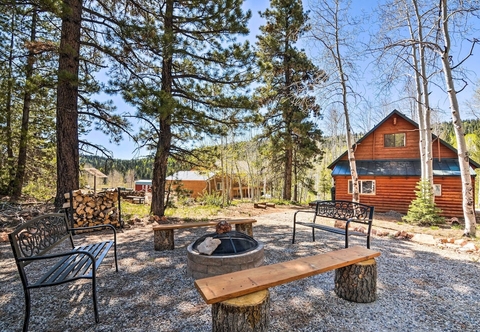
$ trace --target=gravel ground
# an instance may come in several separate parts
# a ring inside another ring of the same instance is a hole
[[[392,238],[373,238],[372,249],[382,251],[378,259],[377,301],[366,304],[348,302],[337,297],[333,290],[334,271],[271,288],[270,331],[480,331],[480,270],[477,256]],[[133,227],[118,233],[119,273],[115,272],[112,257],[108,258],[100,268],[97,276],[98,286],[100,324],[94,322],[90,282],[79,281],[58,286],[32,290],[32,306],[29,331],[211,331],[211,308],[203,302],[193,285],[193,279],[186,276],[186,246],[207,232],[206,228],[176,231],[176,250],[159,252],[153,250],[153,233],[150,225]],[[343,248],[343,241],[338,235],[318,231],[317,242],[310,242],[310,228],[299,227],[296,244],[291,245],[293,211],[277,209],[275,213],[255,217],[254,237],[265,244],[265,265]],[[24,296],[9,244],[0,243],[0,331],[20,331],[23,321]],[[364,245],[364,239],[352,240],[352,245]],[[97,241],[105,235],[90,235],[91,241]]]

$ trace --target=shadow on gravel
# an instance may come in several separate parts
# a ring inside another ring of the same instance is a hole
[[[377,301],[366,304],[352,303],[339,298],[333,293],[334,271],[271,288],[271,331],[472,331],[478,329],[480,296],[479,265],[468,257],[451,251],[388,238],[373,238],[372,249],[381,251],[378,261]],[[200,236],[212,231],[209,227],[177,231],[175,235],[175,251],[153,251],[153,233],[149,225],[127,230],[119,235],[119,273],[115,273],[111,256],[98,271],[98,287],[100,324],[94,323],[90,283],[83,281],[32,291],[31,331],[211,331],[211,307],[205,304],[195,289],[191,278],[186,276],[186,247]],[[334,234],[319,231],[316,243],[312,242],[310,229],[297,232],[297,243],[291,244],[292,231],[290,219],[291,211],[276,222],[259,221],[254,227],[254,237],[265,244],[265,265],[343,248],[343,239]],[[8,242],[2,243],[0,267],[0,331],[20,331],[23,320],[23,292]],[[353,240],[351,245],[364,245],[364,239]]]

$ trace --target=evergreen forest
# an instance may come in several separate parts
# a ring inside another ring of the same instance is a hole
[[[417,44],[405,44],[403,39],[394,42],[391,35],[410,41],[403,18],[421,12],[426,17],[420,30],[439,32],[435,13],[450,10],[448,25],[469,27],[469,31],[451,30],[447,40],[475,44],[476,24],[469,25],[480,11],[478,2],[452,2],[450,7],[426,3],[414,8],[408,2],[393,1],[391,6],[369,3],[369,17],[360,13],[357,2],[321,0],[269,0],[260,11],[252,11],[253,0],[138,1],[72,0],[39,2],[0,1],[0,195],[14,202],[30,197],[54,201],[56,206],[62,206],[64,193],[89,184],[83,168],[93,166],[113,178],[104,185],[131,187],[136,179],[153,180],[152,214],[164,215],[166,178],[177,171],[194,169],[222,174],[239,174],[246,182],[268,189],[272,196],[288,201],[306,201],[315,197],[328,198],[331,180],[326,166],[347,150],[347,137],[358,139],[395,108],[416,121],[417,104],[422,104],[438,118],[445,111],[439,106],[429,106],[416,92],[410,52]],[[120,146],[125,138],[135,141],[137,149],[147,152],[144,157],[128,160],[118,160],[105,142],[91,139],[91,132],[103,132],[109,142]],[[423,55],[429,59],[424,85],[435,89],[443,85],[441,56],[435,54],[441,47]],[[474,52],[462,54],[451,55],[458,92],[464,89],[463,83],[472,81],[467,70]],[[479,120],[462,121],[470,156],[480,161]],[[442,119],[432,132],[456,147],[459,138],[457,127]],[[373,77],[363,77],[359,69],[368,67],[360,58],[371,57]],[[395,18],[399,24],[375,26],[370,19],[382,22]],[[120,100],[129,107],[120,109],[114,100]],[[445,97],[449,87],[439,91]],[[332,21],[339,23],[334,26],[324,23]]]

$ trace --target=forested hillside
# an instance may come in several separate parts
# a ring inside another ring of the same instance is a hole
[[[118,159],[109,159],[104,157],[98,156],[91,156],[81,155],[80,160],[81,164],[85,166],[87,165],[95,168],[108,175],[115,171],[119,172],[123,177],[127,177],[128,174],[133,174],[135,180],[140,179],[152,179],[152,174],[153,160],[149,158],[135,159],[128,160]]]
[[[263,149],[256,138],[248,142],[226,144],[225,146],[213,146],[203,150],[205,164],[186,163],[182,165],[176,165],[170,164],[169,174],[179,170],[204,169],[214,172],[222,172],[221,162],[223,161],[225,172],[258,174],[255,176],[262,179],[262,170],[269,166],[259,161],[268,157],[268,152]],[[94,167],[108,175],[113,186],[123,186],[132,187],[135,180],[144,179],[152,179],[153,159],[147,158],[127,160],[117,159],[110,159],[99,156],[91,156],[81,155],[81,162],[84,167]],[[299,178],[299,186],[328,198],[331,183],[330,172],[325,168],[342,153],[346,151],[345,137],[341,135],[333,137],[326,137],[320,149],[324,152],[322,161],[309,171],[302,169],[302,174]],[[480,151],[480,120],[467,120],[463,122],[470,147],[472,157],[476,162],[480,161],[480,154],[476,151]],[[451,145],[455,147],[455,138],[452,125],[449,121],[437,125],[437,135]],[[275,186],[275,183],[281,175],[275,173],[273,168],[266,177],[269,184]],[[249,169],[237,169],[235,165],[239,163]],[[359,139],[365,134],[356,134],[355,140]],[[216,164],[211,160],[217,160]]]

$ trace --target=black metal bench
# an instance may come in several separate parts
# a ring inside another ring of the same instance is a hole
[[[374,207],[359,203],[348,201],[334,200],[332,201],[317,201],[313,202],[315,209],[297,211],[294,215],[293,226],[293,233],[292,244],[295,243],[295,239],[296,225],[300,225],[310,227],[312,228],[312,240],[315,241],[315,229],[321,230],[338,234],[344,235],[345,239],[345,248],[348,248],[348,239],[350,235],[367,237],[367,248],[370,248],[370,242],[372,223],[373,219]],[[316,222],[318,217],[321,217],[344,221],[346,222],[345,229],[334,227]],[[304,213],[313,214],[313,219],[311,222],[299,221],[297,219],[297,213]],[[349,229],[351,222],[362,224],[366,228],[365,232],[354,231]]]
[[[116,242],[116,229],[111,225],[102,225],[89,227],[75,228],[75,231],[105,228],[113,230],[113,240],[74,247],[73,233],[65,214],[58,213],[42,215],[18,226],[13,232],[8,235],[24,290],[25,298],[25,313],[23,331],[27,331],[30,317],[30,289],[57,285],[83,278],[92,279],[92,293],[95,317],[95,322],[99,322],[96,287],[96,271],[110,249],[114,247],[115,268],[118,273]],[[25,267],[32,263],[38,264],[41,262],[47,265],[48,271],[42,275],[36,275]],[[49,253],[54,247],[68,239],[72,248],[65,251],[59,250]]]

